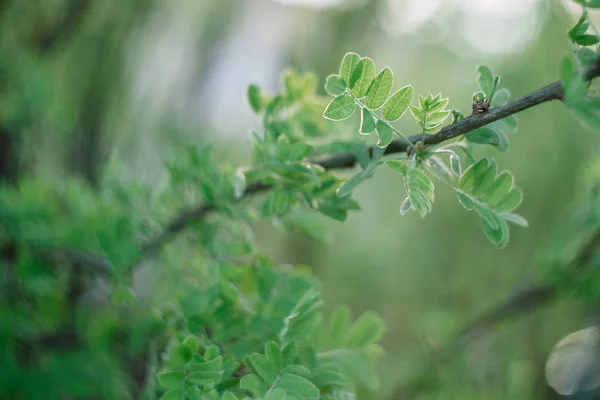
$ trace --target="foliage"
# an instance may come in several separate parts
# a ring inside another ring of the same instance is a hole
[[[508,221],[523,226],[528,225],[523,217],[511,213],[521,202],[522,192],[513,185],[513,176],[503,171],[496,179],[496,165],[494,161],[490,164],[486,157],[474,162],[468,143],[491,144],[501,151],[506,151],[508,147],[507,133],[516,130],[516,119],[511,115],[487,126],[469,132],[454,142],[437,147],[425,145],[427,136],[438,133],[451,112],[445,109],[450,100],[439,95],[418,96],[418,105],[411,105],[414,94],[412,85],[405,86],[390,96],[393,83],[393,74],[389,68],[385,68],[375,76],[374,62],[367,57],[360,58],[356,53],[347,53],[341,63],[339,75],[332,75],[327,78],[326,90],[335,97],[327,106],[324,112],[326,118],[336,121],[350,118],[358,106],[361,110],[360,134],[367,135],[377,131],[379,139],[376,146],[384,148],[390,145],[395,134],[413,151],[408,151],[409,159],[403,160],[393,156],[375,158],[361,171],[349,178],[337,191],[338,196],[346,197],[362,182],[372,174],[377,166],[384,163],[403,177],[407,196],[400,206],[400,213],[404,215],[410,210],[416,210],[423,217],[431,211],[434,198],[434,179],[455,191],[461,205],[468,210],[475,209],[482,221],[484,233],[495,246],[501,248],[507,246],[509,239]],[[503,106],[508,101],[509,93],[507,89],[498,89],[499,77],[494,75],[488,67],[479,66],[477,81],[481,91],[474,95],[474,102],[484,102],[493,107]],[[421,130],[421,140],[414,143],[389,123],[399,119],[409,108],[414,119]],[[464,152],[467,157],[463,162],[456,150]],[[381,107],[381,117],[373,112]],[[442,157],[448,155],[447,163]],[[335,81],[335,90],[330,89]],[[348,72],[355,65],[355,70]]]
[[[485,66],[478,66],[472,114],[467,120],[441,93],[416,96],[413,86],[404,82],[394,91],[394,74],[389,67],[378,72],[372,59],[348,52],[343,58],[337,74],[326,77],[325,91],[334,98],[327,103],[318,93],[317,76],[289,69],[283,76],[281,93],[270,95],[254,84],[246,90],[249,106],[262,122],[262,130],[252,132],[252,164],[245,167],[224,164],[212,146],[183,146],[165,167],[168,184],[154,189],[121,178],[120,165],[109,165],[98,188],[74,178],[52,181],[29,175],[0,185],[0,397],[14,399],[93,398],[123,398],[213,400],[355,400],[361,390],[376,390],[380,385],[377,368],[383,353],[380,343],[386,328],[380,317],[368,311],[354,319],[346,305],[324,313],[322,287],[307,267],[276,264],[260,250],[253,236],[253,224],[263,218],[285,232],[297,228],[318,239],[323,235],[315,215],[342,221],[361,207],[351,196],[383,164],[402,177],[406,196],[399,206],[402,216],[413,209],[423,217],[432,212],[436,182],[452,190],[463,208],[477,213],[485,235],[497,249],[509,245],[509,223],[527,227],[527,220],[514,212],[524,197],[510,172],[499,169],[494,158],[477,153],[489,150],[487,144],[501,152],[509,150],[508,134],[516,132],[517,120],[511,113],[451,135],[452,131],[507,106],[510,91],[499,87],[500,78]],[[589,85],[588,69],[597,65],[596,52],[589,47],[600,43],[586,10],[600,7],[596,0],[578,0],[585,10],[568,35],[573,45],[573,60],[567,56],[560,63],[560,82],[564,103],[585,126],[600,127],[600,100]],[[350,142],[336,142],[330,134],[352,116],[361,117],[358,132]],[[596,278],[592,269],[572,278],[571,271],[561,270],[556,275],[582,287]],[[413,136],[405,136],[394,124],[409,111],[419,131]],[[356,164],[360,169],[348,178],[337,174],[332,169]],[[13,125],[22,120],[19,110],[4,110]],[[594,205],[584,221],[599,221]]]

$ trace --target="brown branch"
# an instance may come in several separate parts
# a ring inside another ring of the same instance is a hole
[[[460,136],[506,117],[540,104],[554,100],[561,100],[563,95],[560,82],[553,83],[499,107],[494,108],[485,113],[472,115],[461,121],[445,127],[438,133],[434,135],[429,134],[425,136],[425,145],[434,145]],[[183,211],[176,216],[157,237],[149,241],[142,246],[142,253],[146,255],[156,251],[185,229],[189,223],[199,220],[217,208],[213,205],[203,204],[194,208]],[[351,168],[356,165],[357,159],[354,153],[347,152],[334,155],[324,159],[314,162],[327,170],[347,168]],[[401,153],[406,151],[409,146],[403,139],[395,139],[386,149],[385,154]],[[259,183],[248,186],[244,194],[244,198],[266,191],[271,186]],[[600,61],[585,72],[586,79],[590,80],[600,75]],[[414,144],[421,140],[421,133],[408,138]],[[374,151],[372,146],[370,152]]]

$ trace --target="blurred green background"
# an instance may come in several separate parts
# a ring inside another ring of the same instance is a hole
[[[327,75],[336,72],[343,54],[350,50],[374,59],[378,67],[391,66],[398,85],[412,84],[417,93],[440,92],[450,98],[450,106],[470,115],[471,95],[476,91],[475,70],[480,63],[490,66],[516,98],[558,79],[559,58],[570,51],[565,32],[577,20],[579,9],[566,0],[215,0],[144,1],[140,0],[0,0],[0,128],[18,140],[20,173],[54,178],[73,174],[98,185],[99,172],[114,158],[128,166],[121,174],[157,185],[164,183],[163,162],[171,156],[170,145],[177,142],[214,143],[225,160],[241,166],[250,160],[250,129],[261,126],[245,101],[247,84],[256,83],[269,93],[279,89],[281,72],[288,67],[317,72],[321,84]],[[326,220],[326,245],[298,233],[284,234],[266,222],[257,225],[256,236],[261,248],[281,263],[308,264],[322,281],[328,308],[348,303],[356,314],[373,309],[387,321],[388,329],[383,344],[387,352],[381,367],[381,392],[361,395],[360,399],[392,398],[425,369],[436,374],[435,385],[418,397],[424,399],[509,399],[554,398],[545,382],[543,365],[551,348],[561,337],[594,321],[593,307],[567,295],[481,333],[449,358],[437,361],[431,353],[452,339],[462,327],[521,288],[547,277],[543,254],[586,192],[583,178],[599,142],[594,134],[581,128],[558,101],[520,113],[518,133],[511,135],[508,153],[489,150],[502,167],[513,171],[526,196],[519,212],[531,222],[528,229],[515,228],[508,248],[495,251],[481,232],[478,219],[459,207],[452,193],[439,186],[433,211],[424,221],[415,212],[403,217],[397,213],[405,193],[400,178],[383,168],[355,194],[362,207],[343,224]],[[408,118],[397,125],[408,134],[418,133],[417,127]]]

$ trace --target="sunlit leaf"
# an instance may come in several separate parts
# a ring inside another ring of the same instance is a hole
[[[394,121],[400,118],[404,114],[411,104],[414,93],[414,88],[410,85],[409,85],[402,88],[396,92],[387,100],[383,106],[382,115],[385,120],[390,121]]]
[[[336,75],[329,75],[326,80],[325,88],[328,93],[333,96],[338,96],[344,93],[348,84],[340,76]]]
[[[477,68],[478,75],[477,78],[477,82],[480,88],[485,95],[487,97],[491,99],[493,95],[494,89],[494,78],[492,73],[490,69],[486,66],[482,65]]]
[[[393,76],[392,71],[388,68],[384,68],[375,78],[372,82],[368,90],[366,97],[366,105],[370,110],[375,110],[381,107],[387,99],[390,93],[393,83]]]
[[[351,79],[352,73],[354,69],[360,60],[360,56],[356,53],[348,52],[344,57],[341,63],[339,74],[340,78],[344,80],[348,85]]]
[[[358,63],[352,73],[349,84],[352,95],[357,98],[361,98],[365,96],[375,76],[375,65],[372,59],[364,56]]]
[[[362,108],[361,117],[360,133],[366,135],[368,135],[374,132],[376,127],[374,118],[369,110],[365,108]]]
[[[348,94],[344,94],[337,97],[330,102],[326,108],[323,114],[325,118],[335,121],[343,120],[349,118],[355,112],[356,106],[354,99]]]
[[[392,142],[393,138],[393,128],[388,124],[382,120],[378,120],[376,124],[376,128],[378,135],[379,139],[376,146],[383,148],[388,146]]]

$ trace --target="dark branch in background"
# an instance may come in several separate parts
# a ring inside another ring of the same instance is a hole
[[[413,399],[420,393],[434,386],[436,380],[435,371],[431,364],[442,362],[452,355],[456,351],[466,346],[474,338],[484,334],[495,326],[525,313],[537,307],[547,304],[558,296],[560,292],[557,282],[537,284],[516,293],[511,297],[497,305],[489,311],[483,314],[461,329],[456,337],[442,348],[434,351],[430,358],[430,364],[415,378],[395,391],[391,399]],[[587,242],[580,250],[572,262],[567,267],[576,275],[589,267],[593,256],[600,247],[600,227],[590,237]]]

